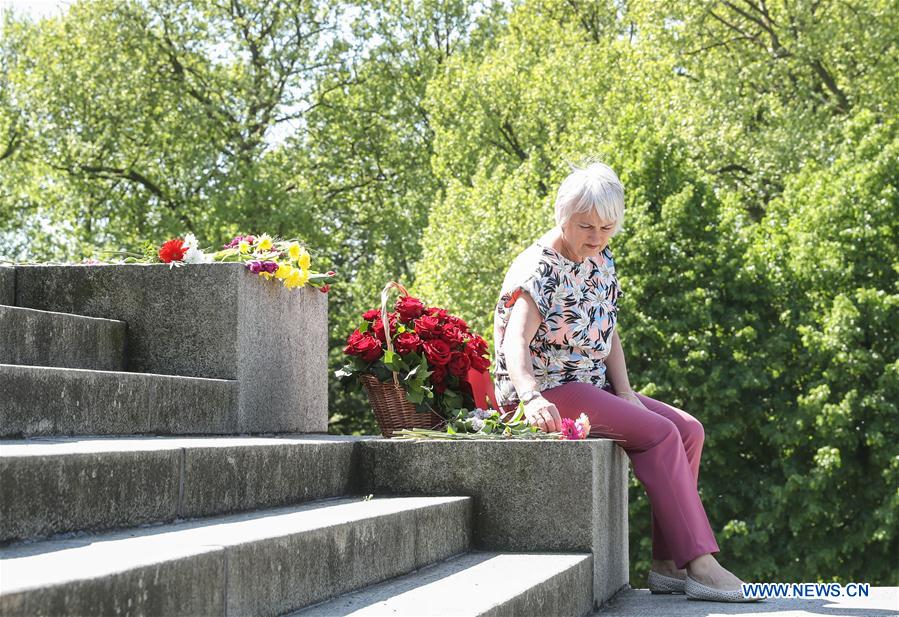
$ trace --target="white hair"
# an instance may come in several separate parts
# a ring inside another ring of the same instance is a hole
[[[555,205],[555,217],[557,224],[563,225],[576,213],[587,213],[593,208],[602,219],[614,221],[615,226],[613,235],[621,230],[624,217],[624,188],[616,174],[608,165],[600,162],[592,162],[583,168],[571,165],[573,171],[564,180],[558,190]]]

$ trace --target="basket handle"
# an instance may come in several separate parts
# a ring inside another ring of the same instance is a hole
[[[394,288],[398,289],[403,296],[409,296],[408,292],[400,283],[390,280],[381,292],[381,317],[388,351],[393,353],[394,349],[390,333],[388,316],[387,311],[387,303],[390,290]],[[397,371],[392,371],[395,385],[400,387],[400,383]]]

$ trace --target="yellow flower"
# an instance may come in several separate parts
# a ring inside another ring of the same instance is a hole
[[[289,257],[293,260],[298,260],[300,256],[302,250],[299,244],[295,242],[291,242],[289,246],[288,251]]]
[[[266,251],[272,248],[273,244],[272,238],[266,234],[260,236],[258,243],[257,249],[261,251]]]
[[[309,278],[309,274],[306,270],[302,269],[291,268],[290,274],[284,281],[284,285],[289,288],[301,287],[305,285]]]
[[[250,246],[248,242],[243,240],[239,242],[239,249],[240,253],[248,253],[249,251]]]
[[[278,269],[275,273],[275,277],[280,280],[286,279],[291,273],[292,267],[286,264],[280,263]]]
[[[303,248],[297,260],[298,265],[304,270],[309,270],[311,263],[311,258],[308,252]]]

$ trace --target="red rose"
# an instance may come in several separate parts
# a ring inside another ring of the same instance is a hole
[[[447,375],[447,370],[445,366],[434,366],[432,370],[430,377],[431,381],[436,384],[445,382]]]
[[[446,310],[441,308],[435,307],[431,307],[426,310],[426,314],[435,318],[442,322],[447,320],[449,316]]]
[[[384,327],[383,320],[379,317],[372,323],[371,330],[381,342],[386,342],[384,331]],[[387,314],[391,337],[396,334],[396,321],[397,317],[395,313]]]
[[[174,261],[182,261],[187,251],[183,245],[184,241],[180,238],[176,238],[165,242],[160,248],[158,252],[159,258],[165,263],[170,263]]]
[[[381,342],[369,333],[364,333],[355,346],[363,360],[370,362],[374,361],[380,358],[383,353]]]
[[[433,366],[441,366],[449,364],[452,354],[449,344],[441,339],[434,339],[423,342],[424,351],[428,361]]]
[[[413,332],[404,332],[397,337],[395,341],[396,351],[402,355],[420,351],[422,346],[422,342],[419,336]]]
[[[344,353],[348,355],[360,355],[358,348],[356,346],[359,340],[362,336],[361,332],[357,329],[347,337],[347,344],[344,349]]]
[[[468,348],[474,352],[478,355],[486,355],[488,350],[487,342],[481,336],[477,335],[473,335],[468,344]]]
[[[380,317],[380,309],[372,309],[363,313],[362,318],[368,321],[372,321]]]
[[[452,344],[460,345],[465,341],[463,332],[456,326],[450,323],[446,323],[442,328],[442,333],[443,339]]]
[[[437,319],[431,316],[424,315],[415,320],[413,326],[416,332],[423,340],[442,336],[442,331],[441,326]]]
[[[323,285],[318,289],[321,291],[321,292],[326,294],[329,292],[330,288],[331,287],[327,284]]]
[[[404,322],[411,322],[425,313],[425,307],[419,299],[409,296],[404,296],[396,301],[395,309],[399,314],[400,320]]]
[[[482,373],[488,370],[490,365],[490,360],[479,354],[475,353],[469,348],[466,354],[470,362],[471,367]]]
[[[446,319],[447,323],[458,327],[461,331],[466,332],[468,331],[468,325],[463,319],[453,316],[448,316]]]
[[[449,371],[458,377],[463,377],[467,374],[471,364],[469,357],[465,353],[453,352],[449,367]]]

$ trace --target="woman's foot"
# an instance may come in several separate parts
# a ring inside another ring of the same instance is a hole
[[[678,569],[673,560],[659,560],[653,559],[651,570],[661,575],[682,580],[686,580],[687,570],[685,569]]]
[[[706,554],[693,560],[687,564],[687,571],[690,577],[705,586],[724,591],[733,591],[740,590],[743,581],[730,572],[719,564],[715,558],[710,554]]]

